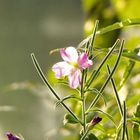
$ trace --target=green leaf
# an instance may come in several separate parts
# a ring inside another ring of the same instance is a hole
[[[140,62],[140,48],[137,48],[132,51],[128,50],[124,50],[122,56],[123,56],[132,60]]]
[[[121,116],[123,115],[123,109],[122,108],[120,99],[118,93],[114,79],[111,77],[111,83],[114,90],[114,92],[117,103]],[[111,73],[111,69],[110,69],[109,65],[107,65],[108,73],[110,74]]]
[[[87,124],[88,122],[89,124],[95,115],[95,112],[93,111],[91,111],[87,113],[86,120]]]
[[[137,94],[133,96],[127,101],[127,106],[130,107],[133,105],[135,105],[136,106],[138,101],[140,100],[140,94]]]
[[[133,19],[129,19],[119,22],[117,22],[104,28],[100,29],[97,33],[98,34],[102,34],[107,33],[114,30],[123,28],[129,26],[140,25],[140,18],[135,18]]]
[[[69,86],[68,82],[64,81],[65,80],[58,79],[58,82],[56,83],[61,84],[68,86]]]
[[[134,117],[132,118],[131,118],[127,121],[130,121],[134,123],[138,123],[136,124],[140,125],[140,117]]]
[[[107,132],[105,127],[101,124],[100,123],[94,127],[94,130],[102,132],[102,134],[106,134],[106,132]]]
[[[65,114],[64,119],[63,121],[64,125],[68,123],[75,124],[80,122],[76,121],[78,120],[76,119],[70,114]]]
[[[126,108],[126,104],[124,100],[123,105],[123,123],[122,136],[122,140],[125,140],[125,134],[127,126],[127,117]]]
[[[86,140],[98,140],[98,139],[93,133],[89,133],[85,139]]]
[[[75,95],[70,95],[68,96],[67,96],[60,100],[56,102],[56,107],[60,105],[61,104],[63,104],[61,103],[69,99],[74,99],[80,101],[82,101],[80,97],[78,97]]]
[[[120,100],[118,94],[115,83],[112,77],[111,76],[111,81],[115,94],[115,95],[117,102],[120,112],[121,115],[124,121],[125,122],[123,123],[128,123],[126,121],[126,113],[125,115],[126,111],[125,113],[126,109],[125,111],[126,106],[125,105],[125,101],[124,104],[124,111],[123,111]],[[124,126],[125,125],[127,124],[125,124],[123,126],[124,129],[123,128],[124,131],[123,132],[125,135],[124,130],[126,132],[126,133],[127,140],[129,140],[129,137],[128,130],[127,126]],[[108,64],[107,66],[108,71],[109,75],[111,71]],[[125,119],[125,120],[124,120],[124,119]]]
[[[99,22],[100,21],[96,20],[95,25],[95,27],[93,31],[93,36],[92,36],[90,44],[88,50],[89,54],[89,58],[92,58],[93,56],[93,46],[95,41],[96,35],[96,34],[98,27]]]
[[[134,50],[124,49],[122,53],[122,56],[133,61],[140,62],[140,48],[135,48]],[[96,51],[102,53],[108,52],[110,48],[100,48],[96,49],[95,47],[94,51]],[[116,50],[111,54],[118,54],[118,50]]]
[[[100,71],[102,67],[108,59],[109,57],[112,53],[116,46],[118,46],[118,45],[120,41],[119,39],[117,40],[116,41],[110,50],[104,58],[96,71],[94,70],[91,74],[86,84],[86,85],[87,90],[92,83]]]
[[[107,33],[114,30],[119,29],[130,26],[139,25],[140,25],[140,18],[136,18],[134,19],[129,19],[119,22],[113,24],[103,28],[97,31],[97,35],[99,35]],[[91,39],[93,35],[92,34],[89,36],[81,42],[80,43],[78,46],[78,48],[83,46]]]
[[[109,76],[105,81],[100,90],[100,93],[103,94],[103,92],[109,81],[112,77],[114,73],[115,72],[120,60],[122,54],[124,43],[124,39],[121,44],[117,59],[113,68]],[[91,103],[87,110],[87,111],[91,109],[94,105],[95,107],[95,105],[100,98],[100,96],[102,95],[98,94]]]

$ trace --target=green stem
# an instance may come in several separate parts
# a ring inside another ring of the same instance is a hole
[[[83,136],[82,136],[80,140],[85,140],[85,138],[89,132],[89,129],[87,129]]]
[[[40,67],[38,62],[34,54],[32,52],[31,56],[33,63],[35,67],[36,68],[39,75],[45,84],[50,90],[59,102],[60,101],[62,100],[61,99],[56,92],[52,87],[50,84],[42,71],[41,67]],[[82,123],[78,118],[71,110],[69,107],[67,107],[65,103],[61,102],[61,104],[76,120],[82,125]]]
[[[88,89],[91,84],[98,74],[103,65],[107,60],[113,51],[120,41],[118,38],[117,40],[110,50],[105,57],[96,71],[95,73],[94,70],[91,74],[89,79],[86,84],[86,89]]]
[[[84,80],[85,70],[83,70],[82,74],[81,87],[81,91],[82,105],[82,116],[83,124],[83,128],[84,132],[83,130],[84,134],[86,130],[86,122],[85,109],[85,97],[83,88],[84,84]]]
[[[124,100],[123,105],[123,129],[122,136],[122,140],[125,140],[125,136],[126,128],[126,117],[127,119],[126,114],[126,104]]]
[[[119,109],[121,116],[123,116],[123,110],[121,104],[121,100],[120,102],[119,96],[117,92],[116,86],[114,81],[112,77],[111,76],[111,80],[112,86],[114,90],[115,95]],[[111,74],[111,71],[109,65],[107,65],[107,67],[109,75]]]
[[[120,99],[119,100],[119,96],[117,90],[116,85],[112,77],[111,79],[112,87],[113,87],[115,94],[115,95],[119,109],[121,115],[123,118],[123,110]],[[126,125],[126,129],[124,130],[126,130],[126,134],[127,140],[129,140],[129,135],[128,130]],[[109,65],[107,65],[108,72],[110,75],[111,71]]]
[[[91,40],[90,45],[93,46],[95,40],[98,27],[99,21],[100,20],[96,20],[95,23],[95,28],[94,28]]]
[[[113,75],[119,63],[122,53],[124,44],[124,39],[121,44],[121,46],[119,52],[118,57],[115,64],[113,69],[109,76],[101,88],[99,92],[102,94],[98,94],[92,102],[87,110],[87,112],[95,105],[103,93],[103,92],[109,81]]]
[[[93,31],[93,35],[90,42],[89,49],[89,58],[92,59],[93,57],[93,46],[95,41],[96,35],[96,34],[98,27],[99,21],[97,19],[95,22],[95,26]]]

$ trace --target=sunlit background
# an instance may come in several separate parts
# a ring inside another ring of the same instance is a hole
[[[50,70],[52,65],[60,59],[59,53],[55,53],[51,55],[49,53],[52,49],[70,46],[77,46],[83,38],[92,33],[92,32],[96,18],[100,20],[100,28],[107,26],[116,22],[130,18],[140,18],[139,10],[140,2],[139,0],[109,0],[107,1],[97,0],[33,0],[0,0],[0,139],[6,140],[4,134],[8,131],[24,136],[25,140],[47,140],[47,138],[55,140],[62,139],[59,133],[59,131],[63,124],[63,115],[64,111],[61,107],[55,108],[55,101],[53,97],[43,84],[38,75],[32,63],[30,55],[33,51],[35,53],[43,70],[51,81],[51,76],[52,74]],[[118,30],[112,33],[106,34],[101,37],[97,38],[96,45],[101,48],[107,48],[111,46],[117,38],[126,38],[126,49],[132,50],[140,47],[140,27],[132,27]],[[128,94],[131,98],[133,93],[137,96],[127,103],[130,108],[130,115],[135,108],[131,108],[131,104],[137,105],[140,95],[140,91],[139,82],[140,84],[139,64],[140,58],[137,59],[134,71],[131,76],[131,80],[123,89],[124,95],[126,99]],[[129,63],[128,58],[125,58],[116,76],[118,84],[122,74]],[[65,135],[69,135],[69,132],[63,130]],[[130,83],[135,90],[135,91],[130,88]],[[77,138],[71,136],[70,140]],[[129,95],[130,90],[131,94]]]

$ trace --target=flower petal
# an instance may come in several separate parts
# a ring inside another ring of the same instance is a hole
[[[76,49],[73,47],[69,47],[65,49],[64,48],[60,49],[60,53],[63,60],[69,63],[73,62],[77,62],[78,58],[78,54]]]
[[[64,77],[70,74],[71,72],[71,70],[73,67],[67,63],[63,61],[64,62],[59,62],[54,65],[53,65],[52,69],[55,73],[56,78],[58,78],[58,79],[64,76]]]
[[[84,69],[85,69],[93,65],[93,62],[92,61],[88,59],[88,55],[85,53],[83,53],[79,56],[78,61],[79,68]]]
[[[81,79],[81,72],[78,68],[77,70],[74,69],[72,73],[68,76],[69,82],[69,84],[71,88],[75,89],[80,85]]]

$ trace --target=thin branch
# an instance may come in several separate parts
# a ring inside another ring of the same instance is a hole
[[[33,63],[39,75],[45,84],[50,90],[58,101],[62,101],[61,100],[61,99],[56,92],[52,87],[45,76],[36,58],[34,54],[32,52],[31,56]],[[82,123],[78,118],[71,110],[67,105],[66,107],[66,104],[62,102],[61,103],[61,105],[75,118],[82,126]]]

